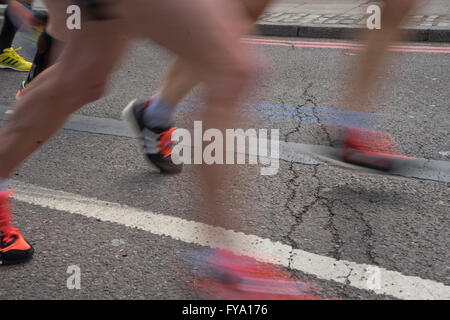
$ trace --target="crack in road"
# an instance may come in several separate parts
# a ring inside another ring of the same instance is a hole
[[[331,208],[330,200],[322,196],[321,197],[322,184],[318,172],[319,165],[314,165],[314,171],[312,176],[317,182],[317,187],[313,196],[314,200],[304,206],[299,210],[295,210],[295,205],[293,202],[297,195],[296,187],[298,187],[295,182],[299,177],[298,173],[295,172],[293,163],[292,162],[289,169],[292,173],[294,177],[289,180],[289,185],[288,187],[291,191],[284,207],[294,219],[289,231],[284,238],[286,242],[290,244],[294,248],[298,246],[293,236],[295,231],[303,222],[303,217],[318,203],[326,207],[329,214],[329,220],[325,229],[329,230],[333,238],[334,248],[333,252],[328,253],[338,260],[340,260],[343,242],[339,235],[339,231],[333,221],[334,214]],[[291,254],[289,261],[289,268],[293,257]]]
[[[335,200],[334,199],[330,205],[330,200],[326,199],[324,205],[327,209],[329,218],[328,223],[325,227],[325,229],[329,230],[333,238],[334,248],[333,252],[330,252],[329,255],[333,256],[336,260],[340,260],[343,246],[343,242],[341,238],[340,239],[339,231],[334,222],[334,218],[335,214],[332,209],[332,206]]]
[[[373,235],[373,230],[368,220],[365,219],[364,214],[364,213],[354,208],[352,205],[342,201],[338,199],[337,201],[339,201],[345,206],[350,209],[357,214],[365,228],[363,235],[363,239],[362,239],[366,246],[366,248],[365,252],[369,260],[370,264],[374,265],[378,265],[378,264],[374,255],[374,248],[371,242]]]
[[[303,213],[297,213],[295,209],[295,203],[293,209],[292,205],[297,195],[297,184],[295,183],[299,176],[296,170],[294,170],[294,162],[290,162],[289,170],[294,176],[288,181],[288,186],[287,186],[290,191],[289,195],[284,206],[285,210],[294,218],[294,223],[292,224],[288,233],[284,238],[291,246],[293,248],[297,247],[295,240],[291,237],[296,228],[298,226],[302,223],[303,219]],[[292,256],[289,261],[289,268],[290,266]]]
[[[305,105],[309,102],[312,106],[312,112],[318,124],[320,129],[322,130],[326,137],[329,145],[332,146],[332,142],[331,135],[328,131],[326,125],[322,123],[322,122],[318,114],[318,103],[316,97],[310,93],[310,91],[313,85],[312,81],[305,89],[302,95],[302,96],[305,101]]]

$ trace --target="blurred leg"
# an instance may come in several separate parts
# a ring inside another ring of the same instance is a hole
[[[48,22],[45,29],[40,36],[37,43],[37,49],[33,60],[33,64],[26,80],[22,85],[18,93],[18,96],[22,96],[25,92],[29,90],[33,84],[32,81],[34,79],[41,73],[55,63],[62,53],[64,47],[64,43],[70,35],[69,31],[65,26],[67,16],[65,12],[66,6],[67,4],[63,1],[59,2],[48,0],[44,0],[44,3],[47,9],[48,15]]]
[[[350,91],[344,105],[344,108],[355,111],[376,111],[370,105],[368,99],[368,95],[373,88],[377,73],[385,61],[388,54],[387,49],[392,42],[398,39],[401,30],[400,27],[402,23],[418,2],[418,0],[385,0],[386,4],[382,13],[382,29],[375,31],[369,31],[367,37],[368,47],[358,63],[359,67],[356,74]]]
[[[369,112],[379,111],[369,104],[369,96],[374,87],[377,76],[387,57],[388,48],[391,43],[399,38],[401,24],[414,7],[418,0],[386,0],[382,15],[382,30],[368,31],[367,35],[368,48],[361,56],[356,73],[353,77],[349,86],[349,91],[344,98],[344,109],[360,112],[352,115],[352,119],[343,118],[337,127],[330,126],[331,133],[340,143],[339,155],[341,160],[354,164],[384,171],[388,171],[395,167],[398,159],[406,160],[411,158],[405,156],[398,150],[393,137],[387,133],[374,130],[375,122]]]
[[[0,178],[7,178],[20,163],[50,138],[63,124],[70,114],[88,102],[98,99],[103,93],[107,77],[112,70],[123,51],[125,41],[119,37],[115,22],[85,22],[84,28],[80,31],[71,33],[70,41],[59,63],[48,69],[36,78],[33,85],[13,107],[15,111],[11,119],[0,132]],[[116,33],[110,31],[115,29]]]
[[[225,1],[195,0],[187,2],[181,2],[177,0],[167,0],[163,2],[158,2],[159,13],[142,10],[139,5],[144,5],[145,0],[137,0],[134,5],[127,13],[131,20],[141,22],[132,26],[135,34],[152,38],[170,49],[196,70],[197,80],[203,81],[206,87],[208,108],[202,119],[204,131],[210,128],[220,129],[224,134],[226,128],[232,127],[234,119],[234,107],[247,86],[249,75],[252,69],[252,64],[248,53],[240,43],[239,39],[245,26],[249,25],[248,19],[242,12],[236,2]],[[213,165],[201,167],[201,175],[206,183],[207,197],[205,220],[214,225],[222,224],[226,218],[222,207],[217,200],[217,191],[225,179],[221,165]],[[166,18],[170,14],[174,15],[169,23]],[[146,20],[151,24],[144,27]],[[160,27],[155,29],[152,25]]]
[[[9,48],[12,46],[13,40],[18,29],[13,23],[9,15],[9,6],[8,6],[5,12],[4,17],[4,21],[1,32],[0,33],[0,53],[5,49]]]
[[[60,62],[39,76],[35,85],[14,105],[15,112],[11,120],[0,133],[0,164],[0,177],[7,178],[18,165],[52,136],[63,124],[70,114],[88,102],[98,99],[104,91],[106,78],[110,74],[123,51],[125,41],[119,34],[130,34],[135,37],[149,37],[164,45],[178,54],[197,67],[201,78],[207,83],[209,105],[216,111],[208,113],[205,119],[205,127],[226,128],[232,123],[232,113],[230,108],[234,105],[246,85],[250,64],[248,56],[239,43],[239,37],[235,30],[240,28],[236,24],[230,25],[223,15],[237,18],[239,14],[234,11],[235,7],[227,5],[217,7],[208,0],[194,0],[187,3],[181,3],[177,0],[155,1],[136,0],[132,2],[124,1],[118,6],[123,6],[118,12],[126,12],[122,18],[108,22],[84,22],[83,27],[80,31],[73,32]],[[210,167],[201,172],[210,185],[210,208],[215,206],[215,191],[220,181],[220,169]]]
[[[185,61],[177,57],[169,66],[161,85],[160,91],[165,101],[170,107],[175,107],[190,90],[198,84],[200,80],[196,68],[190,65]],[[246,35],[244,34],[253,27],[253,23],[257,20],[267,6],[272,0],[236,0],[237,5],[242,7],[244,14],[249,17],[248,24],[242,31],[242,35]]]
[[[23,22],[18,16],[17,8],[23,8],[23,5],[30,7],[32,2],[28,0],[19,0],[10,3],[5,11],[4,20],[0,34],[0,69],[5,68],[21,71],[29,71],[32,64],[21,57],[12,46],[15,36],[20,27],[22,26]]]

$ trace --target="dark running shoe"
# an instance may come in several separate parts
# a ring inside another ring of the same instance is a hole
[[[122,111],[122,116],[132,130],[142,142],[142,148],[145,155],[149,161],[159,169],[162,173],[169,174],[176,174],[182,172],[182,164],[175,164],[172,160],[172,148],[173,144],[172,139],[172,133],[177,129],[174,127],[157,127],[151,128],[146,126],[143,121],[143,112],[148,105],[148,101],[142,101],[134,100]]]

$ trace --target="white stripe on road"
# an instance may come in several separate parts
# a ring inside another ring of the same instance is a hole
[[[13,185],[17,192],[14,196],[16,200],[39,206],[70,213],[98,219],[105,222],[111,222],[149,232],[156,235],[165,236],[184,242],[213,248],[222,247],[240,251],[249,256],[257,258],[271,256],[271,262],[313,275],[319,278],[345,284],[359,289],[368,290],[381,295],[387,295],[402,299],[450,299],[450,287],[438,282],[405,275],[400,273],[369,265],[340,260],[307,252],[282,243],[226,229],[162,214],[158,214],[114,203],[107,202],[74,194],[44,188],[20,182],[14,180]],[[224,242],[230,238],[234,238],[233,243]],[[215,237],[201,237],[207,234]]]

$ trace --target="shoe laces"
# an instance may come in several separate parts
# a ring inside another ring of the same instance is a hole
[[[159,134],[160,137],[158,145],[159,153],[163,155],[164,159],[165,158],[169,157],[172,153],[173,142],[172,139],[172,133],[178,128],[174,127],[170,129],[165,131],[164,131]]]
[[[15,49],[13,48],[5,49],[5,51],[7,51],[12,57],[13,58],[22,62],[23,60],[23,58],[16,52],[22,50],[22,47],[19,47]]]
[[[0,237],[1,243],[8,243],[20,234],[20,230],[13,227],[12,211],[10,203],[10,199],[14,191],[9,190],[2,193],[0,193],[0,230],[1,234]]]

